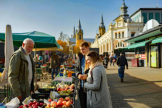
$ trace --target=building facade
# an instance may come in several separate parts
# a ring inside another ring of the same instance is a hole
[[[138,33],[142,31],[143,29],[143,22],[136,22],[132,21],[128,14],[127,13],[127,8],[128,8],[125,4],[125,2],[123,2],[123,4],[120,9],[121,13],[120,17],[119,15],[114,21],[115,21],[114,25],[112,22],[109,26],[108,29],[104,34],[100,35],[100,26],[99,29],[99,36],[97,33],[95,40],[91,45],[92,48],[99,48],[99,53],[102,54],[105,52],[108,52],[110,54],[114,54],[114,50],[115,50],[126,47],[129,45],[128,43],[124,42],[123,41],[135,35],[135,33]],[[132,53],[127,53],[127,58],[132,58]],[[101,18],[101,22],[103,19],[104,18]]]
[[[146,25],[146,22],[152,19],[154,19],[158,21],[158,23],[162,23],[162,8],[141,8],[138,10],[129,17],[135,22],[144,22]]]

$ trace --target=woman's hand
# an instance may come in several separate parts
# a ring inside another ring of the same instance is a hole
[[[82,76],[82,80],[86,80],[87,79],[87,75],[85,74],[83,75]]]

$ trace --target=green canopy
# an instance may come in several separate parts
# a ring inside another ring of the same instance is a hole
[[[152,42],[152,44],[162,42],[162,37],[157,37],[159,38],[155,38]]]
[[[55,37],[44,33],[43,32],[33,31],[33,32],[17,33],[12,33],[14,47],[15,46],[19,47],[22,46],[23,40],[27,38],[29,38],[33,39],[34,43],[35,41],[36,48],[50,48],[55,47],[60,48],[60,47],[56,41]],[[0,33],[0,40],[4,42],[5,40],[5,33]]]
[[[127,48],[129,49],[134,48],[145,46],[145,44],[153,40],[147,40],[145,41],[144,41],[132,44],[126,47]]]

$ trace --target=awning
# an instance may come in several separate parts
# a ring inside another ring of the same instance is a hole
[[[162,37],[157,37],[159,38],[155,38],[152,42],[153,44],[156,43],[162,42]]]
[[[140,43],[135,43],[126,47],[127,48],[129,49],[134,48],[145,46],[145,44],[153,40],[145,40],[147,41],[138,42]]]

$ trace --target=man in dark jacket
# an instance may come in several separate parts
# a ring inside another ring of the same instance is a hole
[[[107,69],[108,65],[108,57],[106,53],[105,56],[103,59],[103,64],[105,69]]]
[[[81,108],[87,108],[87,95],[85,91],[84,84],[86,80],[87,76],[86,74],[88,74],[84,72],[85,64],[85,57],[86,55],[89,51],[89,44],[86,42],[84,42],[80,45],[80,49],[81,53],[77,55],[79,56],[77,60],[76,77],[77,75],[78,81],[77,87],[80,100],[80,102]]]
[[[127,69],[128,69],[128,65],[127,60],[125,57],[123,52],[121,52],[119,57],[117,58],[118,72],[120,79],[121,77],[121,82],[123,82],[124,74],[125,66],[125,64]]]

